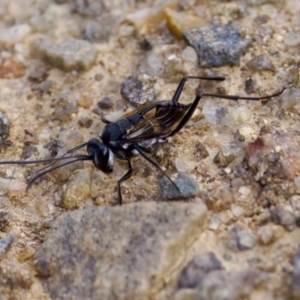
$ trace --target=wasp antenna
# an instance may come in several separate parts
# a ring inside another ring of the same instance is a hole
[[[86,157],[85,156],[81,156],[83,155],[79,156],[64,157],[52,158],[39,160],[25,161],[17,161],[19,160],[13,161],[0,161],[0,165],[13,164],[25,165],[32,164],[42,163],[51,162],[56,162],[56,161],[69,159],[76,158],[80,160],[80,157]]]
[[[27,186],[26,190],[28,191],[28,190],[37,179],[43,176],[48,173],[60,168],[78,161],[91,160],[94,158],[92,156],[84,155],[79,155],[81,156],[71,157],[64,157],[60,159],[69,159],[76,158],[72,160],[64,163],[57,166],[55,166],[49,169],[44,170],[44,171],[39,173],[31,179],[30,180]]]

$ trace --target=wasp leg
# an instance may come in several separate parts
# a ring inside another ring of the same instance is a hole
[[[280,95],[285,89],[284,87],[282,90],[273,94],[260,97],[246,97],[235,95],[212,94],[205,93],[197,95],[194,101],[189,108],[187,112],[181,121],[178,125],[173,131],[170,135],[171,136],[172,136],[180,131],[186,124],[192,116],[200,101],[202,97],[208,96],[209,97],[218,98],[236,101],[241,100],[250,100],[257,101],[265,99],[269,99],[276,96]]]
[[[122,205],[122,201],[121,184],[122,182],[130,178],[132,175],[133,168],[132,167],[131,162],[128,158],[127,163],[128,161],[128,171],[122,178],[118,180],[117,188],[118,192],[118,197],[119,205]]]
[[[135,145],[134,148],[135,149],[137,150],[139,154],[149,162],[160,170],[168,179],[174,186],[178,191],[180,194],[180,189],[178,187],[174,182],[162,169],[157,162],[156,162],[145,154],[139,147]]]
[[[201,100],[202,96],[203,95],[197,95],[194,101],[191,105],[187,111],[187,112],[178,125],[169,136],[172,136],[179,132],[186,124],[189,121],[198,105],[200,100]]]
[[[171,100],[173,103],[177,104],[179,100],[181,93],[187,80],[190,79],[208,80],[221,81],[225,80],[225,78],[223,77],[210,77],[192,76],[186,76],[182,78]]]
[[[206,93],[204,94],[200,94],[200,97],[206,96],[215,98],[219,98],[223,99],[232,100],[237,102],[239,100],[248,100],[257,101],[261,100],[268,99],[275,97],[281,94],[286,88],[284,86],[284,88],[277,92],[270,95],[263,96],[259,97],[246,97],[237,95],[233,95],[215,94],[210,94]]]

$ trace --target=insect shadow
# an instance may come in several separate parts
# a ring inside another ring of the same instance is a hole
[[[172,180],[152,158],[146,155],[152,152],[153,145],[166,142],[169,137],[174,135],[180,131],[187,123],[192,116],[202,97],[206,96],[237,101],[240,100],[257,100],[268,99],[277,96],[282,93],[284,89],[274,94],[260,97],[243,97],[236,95],[213,94],[205,93],[198,93],[193,102],[186,104],[179,103],[179,99],[185,84],[188,79],[223,81],[225,77],[211,77],[187,76],[182,78],[171,100],[164,100],[145,105],[137,110],[126,115],[113,123],[103,118],[101,119],[106,125],[100,136],[100,140],[93,138],[86,142],[68,150],[65,154],[57,158],[28,161],[0,161],[0,164],[18,164],[23,165],[28,164],[45,163],[49,162],[49,165],[41,169],[37,175],[30,179],[27,186],[27,191],[37,179],[46,174],[54,170],[73,163],[77,161],[92,161],[96,168],[106,173],[113,172],[115,158],[128,161],[128,170],[126,174],[118,180],[117,184],[118,198],[118,203],[122,205],[121,183],[131,177],[133,169],[131,162],[132,157],[139,155],[156,167],[163,173],[179,192],[181,191]],[[87,155],[72,155],[74,152],[86,146]],[[58,165],[53,164],[58,161],[62,162]]]

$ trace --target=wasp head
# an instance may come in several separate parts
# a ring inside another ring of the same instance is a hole
[[[88,156],[89,154],[92,158],[93,163],[97,169],[99,169],[105,173],[109,173],[113,171],[114,161],[114,155],[112,151],[107,146],[96,139],[92,139],[88,142],[87,147]]]

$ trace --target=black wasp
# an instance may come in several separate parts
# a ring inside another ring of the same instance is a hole
[[[40,177],[54,170],[75,162],[88,160],[93,162],[94,166],[105,173],[109,173],[113,171],[115,157],[122,160],[126,160],[128,164],[128,170],[126,174],[118,180],[117,187],[119,204],[122,205],[121,183],[131,177],[133,169],[131,162],[131,158],[135,156],[140,155],[157,168],[165,175],[176,188],[180,192],[177,186],[155,161],[145,153],[150,153],[154,144],[166,142],[168,137],[172,136],[179,132],[186,124],[192,116],[201,98],[207,96],[232,100],[258,100],[267,99],[279,95],[283,90],[274,94],[262,97],[243,97],[230,95],[201,93],[197,94],[193,102],[186,104],[182,104],[178,102],[182,91],[187,80],[192,79],[222,81],[226,79],[223,77],[209,77],[187,76],[182,78],[171,100],[164,100],[149,104],[114,122],[103,119],[102,120],[106,125],[100,136],[101,141],[97,139],[92,139],[67,151],[63,156],[56,158],[31,161],[6,161],[0,162],[0,164],[30,164],[52,162],[29,181],[27,189]],[[87,146],[87,155],[79,155],[67,156],[80,149]],[[54,162],[65,159],[69,160],[57,166],[51,166]]]

